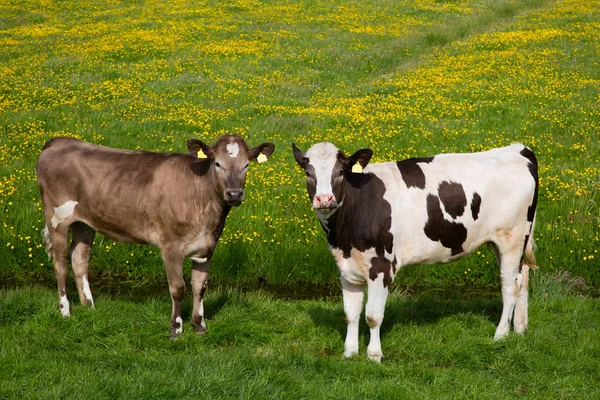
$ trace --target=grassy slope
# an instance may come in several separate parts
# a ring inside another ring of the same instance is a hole
[[[98,297],[96,311],[76,305],[72,317],[64,320],[56,310],[54,291],[38,288],[0,293],[0,398],[198,398],[367,398],[597,398],[600,394],[597,377],[600,372],[600,300],[568,295],[566,281],[558,279],[535,286],[530,311],[530,331],[524,336],[512,335],[499,343],[492,340],[501,305],[499,298],[468,300],[456,297],[442,301],[436,293],[413,298],[395,294],[390,298],[382,331],[384,361],[381,366],[367,360],[365,354],[369,331],[364,323],[360,335],[361,354],[349,361],[342,358],[345,324],[341,300],[282,301],[259,293],[241,294],[236,291],[210,291],[207,298],[208,334],[201,337],[195,336],[186,317],[184,336],[174,342],[169,341],[167,326],[170,306],[167,298]]]
[[[0,33],[0,206],[5,217],[0,229],[0,276],[52,276],[38,233],[43,225],[34,172],[35,160],[44,141],[55,135],[75,136],[109,146],[185,152],[185,139],[196,135],[210,141],[225,131],[243,134],[252,143],[271,139],[278,147],[272,162],[252,166],[249,177],[247,203],[233,211],[214,258],[211,276],[212,282],[329,283],[337,280],[337,271],[306,198],[302,174],[295,168],[289,147],[293,140],[304,148],[318,140],[332,140],[348,152],[365,145],[374,148],[376,162],[429,155],[444,151],[476,151],[520,140],[536,149],[541,166],[541,188],[536,235],[540,249],[538,260],[544,271],[568,270],[596,286],[600,281],[598,190],[600,150],[598,136],[598,3],[573,1],[352,2],[275,1],[271,2],[82,2],[46,3],[11,1],[1,4]],[[409,267],[397,277],[398,284],[431,286],[462,285],[496,288],[499,280],[492,253],[484,249],[476,255],[446,267]],[[154,248],[116,244],[97,236],[91,273],[153,279],[165,277],[161,261]]]

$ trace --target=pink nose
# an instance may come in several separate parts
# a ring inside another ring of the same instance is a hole
[[[335,208],[337,205],[335,200],[335,196],[332,194],[320,194],[315,196],[314,201],[314,208],[324,209],[329,208]]]

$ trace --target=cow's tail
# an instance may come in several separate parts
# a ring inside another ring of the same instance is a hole
[[[520,153],[524,157],[528,160],[527,167],[535,183],[534,190],[531,203],[527,210],[527,220],[530,224],[529,227],[529,231],[525,238],[525,241],[521,266],[526,266],[530,269],[538,269],[534,253],[535,249],[535,241],[533,236],[537,210],[538,195],[539,187],[538,164],[535,154],[530,148],[524,146]]]
[[[45,245],[49,260],[52,259],[52,244],[49,231],[47,224],[42,231],[42,235]]]
[[[536,247],[535,241],[533,237],[533,226],[535,223],[535,218],[532,226],[531,231],[527,238],[527,242],[525,244],[524,252],[522,260],[522,266],[525,265],[530,269],[534,269],[534,270],[538,269],[534,252]]]

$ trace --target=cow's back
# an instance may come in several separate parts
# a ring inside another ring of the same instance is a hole
[[[450,261],[471,251],[490,239],[499,231],[512,229],[517,221],[526,221],[528,208],[533,204],[536,185],[530,165],[531,161],[523,152],[526,147],[519,144],[480,153],[445,154],[427,158],[375,164],[371,164],[364,170],[376,175],[384,182],[386,189],[384,199],[392,205],[392,230],[394,237],[394,245],[401,265]]]
[[[122,241],[156,243],[158,238],[152,236],[152,231],[163,227],[155,226],[170,217],[174,226],[179,222],[173,209],[174,199],[186,196],[192,185],[185,183],[186,179],[192,175],[189,166],[191,156],[175,153],[155,153],[114,149],[90,144],[76,139],[66,138],[55,138],[47,143],[40,155],[37,168],[39,186],[44,203],[56,208],[69,202],[76,202],[75,211],[78,219],[109,236]],[[185,216],[178,216],[185,223]]]

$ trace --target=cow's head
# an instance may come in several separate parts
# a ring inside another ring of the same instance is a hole
[[[244,193],[244,188],[247,169],[250,161],[256,161],[261,162],[265,161],[270,157],[274,150],[274,144],[270,143],[265,143],[250,149],[241,136],[234,135],[221,135],[213,146],[209,146],[200,140],[190,139],[187,144],[190,152],[196,157],[200,159],[204,159],[210,163],[208,173],[212,174],[216,181],[216,190],[223,195],[223,200],[230,206],[239,206],[245,198]]]
[[[372,149],[363,149],[356,151],[351,157],[346,157],[344,153],[329,142],[322,142],[313,145],[305,154],[293,144],[294,155],[297,162],[305,170],[308,191],[313,208],[325,214],[329,213],[341,206],[344,199],[345,187],[349,173],[362,173],[362,168],[366,167],[372,156]]]

